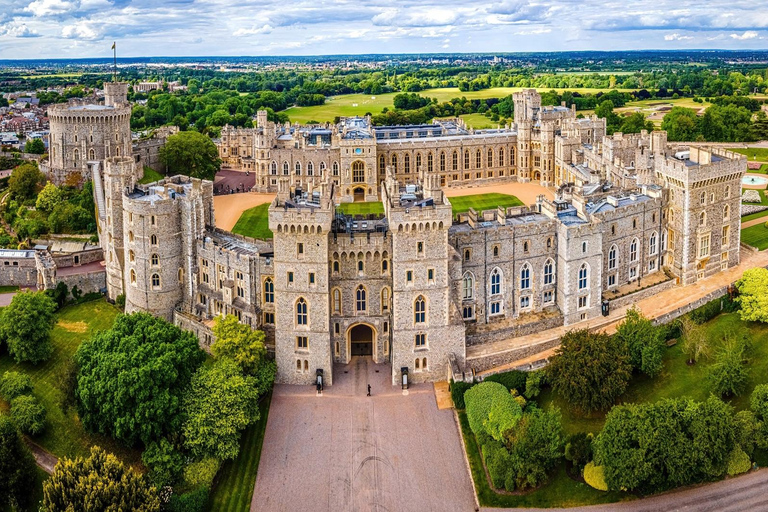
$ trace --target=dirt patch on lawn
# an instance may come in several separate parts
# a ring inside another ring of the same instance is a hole
[[[72,322],[68,321],[61,320],[56,324],[65,330],[72,332],[81,333],[85,333],[88,329],[88,325],[83,321]]]

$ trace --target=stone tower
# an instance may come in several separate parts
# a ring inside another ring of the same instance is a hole
[[[124,82],[104,82],[104,104],[108,107],[115,107],[127,103],[128,83]]]
[[[281,176],[278,183],[278,195],[269,207],[269,226],[274,235],[273,242],[274,249],[275,327],[275,355],[278,368],[277,381],[283,383],[310,384],[315,382],[317,369],[323,370],[325,384],[332,384],[332,358],[330,332],[329,275],[328,240],[334,213],[333,192],[326,183],[322,184],[319,204],[302,197],[292,196],[290,189],[290,178]]]
[[[517,130],[517,158],[518,176],[521,181],[529,181],[531,178],[530,173],[532,162],[532,144],[533,126],[535,117],[541,109],[541,96],[533,89],[513,93],[514,111],[514,119]]]

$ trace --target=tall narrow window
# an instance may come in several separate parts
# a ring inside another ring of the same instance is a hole
[[[296,321],[297,325],[308,325],[308,307],[306,302],[304,298],[299,298],[296,304]]]
[[[151,264],[154,266],[158,266],[159,264],[159,256],[156,254],[152,254],[151,257]]]
[[[389,289],[385,287],[385,288],[382,289],[381,296],[381,309],[382,313],[389,311],[389,303],[390,301],[389,294],[390,296]]]
[[[586,289],[588,285],[588,269],[586,263],[581,265],[579,270],[578,285],[578,289],[581,290]]]
[[[474,281],[473,277],[471,273],[465,273],[463,280],[462,292],[463,299],[467,300],[473,298],[474,294]]]
[[[617,247],[618,246],[614,245],[609,249],[608,266],[609,270],[612,270],[616,268],[617,260]]]
[[[651,236],[649,240],[649,255],[654,256],[657,252],[657,235],[654,231]]]
[[[271,278],[267,278],[264,283],[264,303],[274,303],[274,284]]]
[[[159,289],[160,287],[160,276],[157,274],[153,274],[151,277],[151,284],[153,289]]]
[[[469,169],[470,167],[470,155],[469,150],[465,150],[464,155],[464,169]]]
[[[497,295],[501,293],[501,289],[502,277],[501,271],[496,267],[491,274],[491,295]]]
[[[365,312],[367,308],[366,301],[366,291],[363,285],[359,285],[356,291],[356,308],[357,312]]]
[[[151,234],[150,241],[151,245],[158,245],[158,240],[156,235],[154,233],[152,236]]]
[[[544,266],[544,284],[547,285],[552,284],[553,280],[553,264],[552,260],[547,260]]]
[[[452,155],[452,170],[454,171],[458,170],[458,155],[457,151],[454,151]]]
[[[520,289],[525,290],[530,288],[530,268],[527,263],[522,266],[520,277]]]
[[[334,313],[339,314],[341,313],[342,305],[341,295],[341,291],[338,289],[334,289],[333,294],[333,309]]]
[[[406,173],[410,173],[410,155],[405,153],[404,158],[404,172]]]
[[[419,296],[416,300],[414,304],[414,323],[424,323],[426,316],[426,302],[423,296]]]

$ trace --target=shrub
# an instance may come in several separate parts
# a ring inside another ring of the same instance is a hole
[[[592,445],[593,435],[590,433],[579,432],[568,437],[565,447],[564,453],[566,460],[570,461],[573,465],[581,473],[587,463],[592,457]]]
[[[32,385],[30,377],[26,374],[17,372],[5,371],[0,379],[0,394],[5,400],[9,402],[18,396],[30,393],[32,390]]]
[[[221,462],[215,458],[209,457],[198,462],[194,462],[188,465],[184,470],[184,484],[190,488],[203,488],[210,489],[214,478],[219,469]]]
[[[209,489],[202,487],[193,491],[177,495],[173,495],[164,509],[168,512],[205,512],[207,509],[207,504],[209,493]]]
[[[22,395],[15,398],[11,401],[11,417],[22,432],[32,435],[36,435],[42,433],[45,427],[46,412],[44,407],[37,398],[31,395]]]
[[[713,392],[720,396],[738,396],[745,389],[748,379],[748,372],[746,366],[747,359],[746,358],[744,345],[737,340],[729,339],[720,351],[718,351],[715,357],[715,361],[710,368],[709,377],[712,384]]]
[[[483,445],[482,449],[485,463],[493,486],[497,489],[506,489],[507,472],[510,465],[510,460],[509,453],[501,443],[492,440]],[[512,491],[514,488],[514,484],[512,484]]]
[[[727,472],[729,476],[733,476],[747,472],[751,466],[751,462],[749,457],[738,445],[729,455],[727,466]]]
[[[663,334],[639,310],[633,307],[627,311],[625,320],[618,325],[615,337],[627,345],[629,350],[630,362],[634,368],[638,369],[650,377],[656,376],[662,369],[663,364],[662,360],[665,347],[661,335]]]
[[[689,313],[690,318],[697,324],[703,324],[719,315],[722,309],[722,298],[717,298],[703,305]]]
[[[546,381],[546,373],[542,370],[536,370],[538,371],[529,372],[525,384],[525,391],[524,396],[529,399],[537,397]]]
[[[474,385],[474,383],[461,382],[457,382],[451,381],[450,387],[451,395],[454,406],[456,410],[462,410],[466,408],[465,403],[464,397],[464,393]]]
[[[495,382],[483,382],[466,391],[464,395],[468,420],[473,433],[477,436],[482,446],[490,433],[487,427],[489,420],[496,425],[491,429],[497,432],[503,418],[490,418],[492,410],[499,411],[505,407],[517,413],[517,417],[522,414],[522,409],[509,392],[503,385]]]
[[[142,462],[149,470],[147,475],[151,482],[159,488],[175,484],[182,473],[184,468],[184,456],[167,439],[162,439],[156,442],[151,442],[146,448],[142,454]]]
[[[562,445],[563,439],[561,417],[559,410],[544,411],[540,409],[533,409],[522,417],[516,425],[505,433],[505,445],[510,455],[510,466],[507,471],[505,486],[506,490],[521,489],[537,486],[545,480],[548,472],[553,469],[563,454]]]
[[[125,294],[121,294],[116,297],[115,302],[115,303],[119,308],[124,309],[125,307],[125,301],[126,299]]]
[[[584,479],[586,483],[597,490],[608,491],[608,487],[605,478],[603,466],[596,466],[594,462],[589,462],[584,469]]]
[[[526,381],[528,376],[527,372],[516,370],[511,370],[511,371],[494,374],[489,376],[484,379],[485,381],[496,382],[501,384],[509,390],[516,389],[519,393],[523,393],[526,388]]]
[[[755,415],[752,411],[744,410],[738,412],[734,417],[734,437],[735,441],[747,455],[752,455],[755,447],[761,439],[761,431],[762,423],[758,421]]]
[[[750,407],[757,417],[759,419],[763,421],[768,421],[768,384],[758,384],[754,389],[750,397]]]

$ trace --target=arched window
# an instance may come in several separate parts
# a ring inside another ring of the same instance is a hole
[[[630,247],[630,261],[633,262],[637,261],[638,255],[638,239],[636,238],[632,240]]]
[[[152,234],[150,238],[150,241],[151,245],[158,245],[157,235],[153,234]]]
[[[364,264],[363,260],[359,260],[358,263],[358,270],[359,272],[363,272],[364,270]]]
[[[271,164],[271,175],[277,175],[277,164],[274,160]]]
[[[332,172],[333,176],[338,176],[339,174],[339,169],[338,164],[335,160],[332,165]]]
[[[135,270],[131,269],[130,274],[130,281],[132,285],[136,285],[137,280],[136,278],[136,274]]]
[[[470,167],[470,155],[469,150],[465,150],[464,155],[464,169],[469,169]]]
[[[135,255],[133,250],[129,250],[129,260],[130,262],[134,262],[135,260]]]
[[[705,192],[701,192],[700,195],[700,205],[704,205],[706,202],[706,194]]]
[[[274,284],[272,278],[267,278],[264,282],[264,303],[274,303]]]
[[[578,282],[578,289],[581,290],[586,289],[588,285],[588,268],[586,263],[583,263],[579,269]]]
[[[530,267],[527,263],[523,265],[520,274],[520,289],[525,290],[530,288]]]
[[[283,168],[283,175],[289,175],[289,163],[286,161],[284,161]]]
[[[73,155],[74,165],[76,166],[78,165],[79,157],[79,151],[80,150],[76,149],[73,151]]]
[[[452,170],[454,171],[458,170],[458,155],[457,151],[454,151],[452,155]]]
[[[338,261],[334,261],[333,264],[333,272],[339,272],[340,270],[340,265]]]
[[[410,173],[410,156],[409,154],[405,154],[404,157],[404,172],[406,173]]]
[[[661,251],[665,251],[667,247],[666,246],[666,240],[667,234],[666,236],[666,231],[662,231],[661,233],[660,240],[660,247]]]
[[[352,164],[352,181],[356,183],[361,183],[365,181],[365,167],[363,162],[358,160]]]
[[[121,156],[121,148],[122,147],[118,146],[116,148],[116,156]]]
[[[132,231],[129,231],[128,235],[129,241],[129,242],[133,242],[134,240],[134,235]]]
[[[382,289],[381,294],[381,309],[382,313],[387,312],[389,309],[390,295],[389,289],[385,287],[385,288]]]
[[[501,148],[499,150],[499,166],[504,166],[505,157],[504,150],[505,149]]]
[[[476,157],[475,161],[476,167],[477,169],[481,168],[482,164],[481,160],[482,158],[481,150],[479,149],[477,150],[476,151]]]
[[[724,221],[728,221],[730,217],[730,209],[729,205],[725,205],[724,207],[723,214],[723,219]]]
[[[297,161],[295,164],[295,174],[297,175],[301,175],[301,172],[302,168],[301,163]]]
[[[151,256],[151,264],[154,266],[158,266],[159,264],[159,257],[157,254],[153,253]]]
[[[705,226],[706,224],[706,212],[701,212],[700,216],[699,217],[699,225],[701,226]]]
[[[384,259],[381,264],[382,272],[387,272],[388,270],[388,260]]]
[[[159,274],[154,273],[156,274],[152,274],[151,279],[151,285],[153,289],[159,289],[160,287],[160,278]]]
[[[89,159],[91,160],[95,160],[95,153],[94,149],[90,149],[89,152]]]
[[[499,255],[499,247],[497,246],[493,246],[493,255],[494,257],[498,257]]]
[[[419,296],[414,303],[414,322],[418,324],[419,323],[424,323],[426,316],[426,302],[423,296]]]
[[[304,298],[299,298],[296,304],[296,325],[308,325],[308,307],[307,303]]]
[[[441,152],[439,158],[440,172],[445,172],[446,168],[446,161],[445,152]]]
[[[396,153],[391,156],[391,165],[396,173],[397,170],[397,167],[398,161]]]
[[[359,285],[356,291],[356,311],[360,312],[364,312],[367,310],[366,291],[363,285]]]
[[[502,280],[503,276],[499,268],[495,268],[492,272],[490,277],[491,285],[491,295],[497,295],[501,293],[502,284]]]
[[[381,174],[385,174],[386,170],[386,160],[384,155],[380,155],[379,158],[379,173]]]
[[[334,289],[333,294],[333,307],[334,313],[341,313],[342,306],[341,295],[341,291],[338,289]]]
[[[416,156],[416,169],[417,171],[421,168],[422,164],[422,155],[419,153],[417,153]]]
[[[608,264],[609,271],[610,270],[612,270],[616,268],[617,262],[617,245],[612,245],[609,251]]]
[[[324,161],[321,161],[319,167],[320,175],[322,176],[324,173],[325,168],[326,170],[326,165]]]
[[[427,172],[431,173],[433,170],[433,155],[430,151],[427,156]]]
[[[474,296],[474,279],[471,273],[468,272],[464,274],[463,280],[462,293],[463,299],[472,299]]]
[[[492,148],[488,148],[487,155],[487,165],[488,167],[492,167],[493,165],[493,150]]]
[[[307,165],[307,176],[313,176],[314,174],[314,166],[312,162],[308,162]]]
[[[729,199],[730,197],[730,193],[731,189],[730,185],[729,185],[725,187],[724,196],[725,199]]]
[[[552,284],[553,280],[553,264],[552,260],[547,260],[544,266],[544,284],[547,285]]]
[[[650,237],[649,242],[649,255],[654,256],[657,252],[657,233],[653,232]]]

